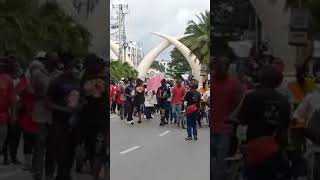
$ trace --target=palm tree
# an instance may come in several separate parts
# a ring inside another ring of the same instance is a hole
[[[210,38],[209,31],[210,33],[210,15],[209,11],[204,12],[206,13],[200,13],[200,15],[196,15],[199,21],[197,24],[196,22],[192,20],[188,22],[188,26],[186,29],[186,34],[190,34],[192,35],[187,37],[182,40],[182,41],[191,51],[199,60],[201,64],[209,64],[210,52],[209,48]]]

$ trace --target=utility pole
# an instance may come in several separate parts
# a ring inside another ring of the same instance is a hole
[[[125,62],[126,54],[125,50],[126,46],[126,37],[125,20],[125,15],[129,14],[128,5],[129,4],[118,4],[116,5],[112,5],[113,9],[116,9],[117,17],[117,24],[118,30],[119,36],[118,34],[119,52],[119,60],[123,62]]]

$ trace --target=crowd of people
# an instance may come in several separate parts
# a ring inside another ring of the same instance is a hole
[[[311,166],[305,154],[310,151],[310,147],[318,145],[320,136],[319,116],[320,108],[319,90],[320,86],[320,64],[319,60],[313,60],[309,59],[303,64],[296,65],[296,79],[287,79],[284,75],[285,64],[279,58],[273,58],[259,66],[255,71],[237,74],[230,74],[230,59],[223,56],[214,58],[212,65],[213,77],[211,88],[212,94],[211,144],[211,180],[225,180],[230,178],[230,168],[233,162],[241,161],[244,167],[240,169],[240,176],[246,180],[286,180],[311,179],[320,179],[319,172],[319,165],[320,159],[316,156],[312,159],[313,165]],[[311,73],[309,69],[311,66],[313,67]]]
[[[105,61],[95,55],[91,54],[83,58],[75,57],[71,52],[39,52],[31,63],[24,66],[19,59],[12,55],[0,57],[0,148],[4,165],[15,164],[22,164],[25,171],[29,171],[35,180],[54,180],[71,180],[75,162],[77,173],[90,173],[95,180],[101,179],[101,172],[108,163],[108,130],[109,123],[106,118],[108,114],[107,87],[107,74]],[[19,159],[18,152],[21,139],[24,157]]]
[[[109,98],[111,103],[110,106],[111,114],[118,114],[121,120],[126,119],[126,124],[135,125],[134,117],[137,117],[137,123],[142,123],[142,120],[147,121],[154,119],[160,112],[160,126],[164,126],[169,123],[187,129],[187,136],[186,140],[197,140],[197,122],[199,127],[202,127],[202,121],[209,122],[210,96],[210,88],[207,82],[202,83],[202,87],[199,87],[199,82],[195,80],[184,81],[180,79],[173,81],[162,79],[160,87],[156,89],[148,88],[147,86],[148,78],[144,81],[140,79],[135,80],[131,78],[127,80],[123,79],[118,82],[111,80],[110,85],[110,93]]]

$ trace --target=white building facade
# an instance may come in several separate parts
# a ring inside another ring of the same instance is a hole
[[[144,56],[141,45],[140,44],[140,43],[133,41],[129,41],[128,45],[127,46],[126,51],[125,51],[127,55],[133,63],[136,66],[134,67],[138,67],[138,66],[142,60]]]

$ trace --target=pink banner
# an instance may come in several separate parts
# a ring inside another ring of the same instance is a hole
[[[147,90],[150,91],[154,90],[156,91],[161,85],[161,81],[163,78],[163,77],[159,75],[156,75],[148,79],[147,84]]]

